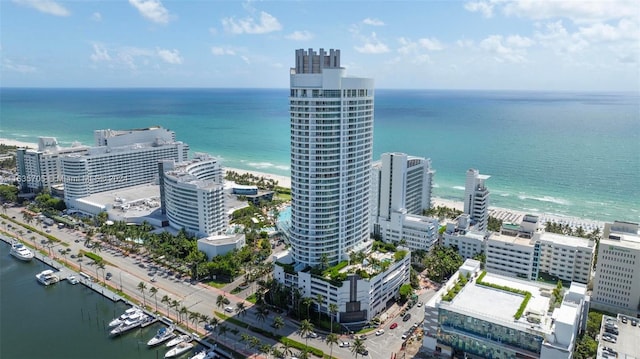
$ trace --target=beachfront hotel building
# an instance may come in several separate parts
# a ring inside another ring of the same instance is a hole
[[[301,296],[314,298],[322,294],[324,301],[318,305],[318,310],[328,313],[330,303],[338,306],[337,321],[350,327],[363,325],[384,309],[390,300],[395,299],[401,285],[409,282],[410,264],[410,252],[406,247],[387,257],[376,251],[372,251],[369,222],[374,110],[374,80],[369,78],[348,77],[344,68],[340,66],[340,50],[301,50],[295,52],[295,66],[290,73],[291,157],[291,221],[289,229],[290,250],[279,253],[275,258],[274,279]]]
[[[61,147],[55,137],[39,137],[38,141],[38,145],[36,149],[22,148],[18,148],[16,152],[16,164],[18,175],[18,180],[19,188],[22,193],[36,193],[46,189],[50,190],[53,186],[62,184],[63,180],[63,174],[60,160],[64,155],[83,154],[87,152],[88,147],[78,144],[74,144],[70,147]]]
[[[565,281],[587,284],[591,277],[591,271],[595,250],[595,241],[584,238],[545,232],[540,228],[537,215],[525,215],[520,225],[509,223],[504,223],[499,233],[490,233],[485,243],[486,270],[490,272],[532,280],[537,280],[541,275]]]
[[[371,190],[370,230],[374,237],[386,242],[398,243],[404,240],[403,244],[412,250],[423,250],[428,251],[438,240],[439,221],[434,218],[422,216],[423,211],[430,208],[431,200],[432,183],[434,172],[431,168],[431,160],[402,153],[385,153],[381,155],[381,160],[372,165]]]
[[[197,153],[192,160],[178,163],[168,160],[159,162],[160,192],[160,199],[162,212],[167,218],[170,226],[177,230],[183,229],[199,238],[214,235],[222,235],[228,226],[225,204],[224,171],[219,161],[205,154]]]
[[[100,130],[94,132],[97,146],[89,148],[85,153],[67,155],[61,158],[61,165],[64,178],[64,197],[68,207],[73,208],[77,200],[95,193],[109,191],[143,184],[158,183],[158,160],[172,160],[178,162],[187,161],[189,146],[183,143],[175,140],[175,132],[159,127],[150,128],[124,131]]]
[[[635,317],[640,315],[640,240],[639,225],[635,223],[617,221],[605,224],[602,238],[599,243],[596,271],[593,283],[593,307],[610,312],[627,314]]]
[[[553,304],[551,296],[554,286],[538,282],[518,279],[480,271],[480,261],[467,260],[459,270],[436,294],[425,306],[423,348],[427,351],[442,357],[472,357],[509,359],[514,358],[571,359],[579,334],[585,328],[589,305],[586,285],[573,283],[565,293],[559,306]]]
[[[468,214],[463,214],[457,217],[456,222],[447,222],[445,230],[442,234],[442,244],[446,247],[458,247],[458,252],[464,259],[468,259],[472,258],[478,254],[484,253],[487,238],[489,237],[490,233],[485,231],[481,232],[472,227],[470,217]]]
[[[475,226],[478,231],[485,231],[488,229],[489,205],[490,192],[484,183],[491,177],[488,175],[481,175],[477,169],[469,169],[466,174],[464,205],[464,213],[469,215],[473,225]]]

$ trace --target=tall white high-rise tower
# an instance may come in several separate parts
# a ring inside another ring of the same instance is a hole
[[[490,193],[488,189],[485,185],[485,181],[491,176],[487,175],[481,175],[477,169],[469,169],[466,174],[465,194],[464,203],[464,213],[469,215],[472,222],[478,231],[486,231],[488,227],[488,215],[489,197]]]
[[[373,138],[374,100],[374,79],[347,77],[345,68],[340,67],[340,50],[319,51],[298,49],[295,55],[295,65],[290,74],[291,154],[292,208],[290,235],[293,257],[296,262],[313,266],[326,262],[332,264],[348,257],[349,253],[366,249],[371,243],[369,239],[369,201]]]

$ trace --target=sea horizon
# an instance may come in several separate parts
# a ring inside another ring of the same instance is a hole
[[[472,167],[492,177],[486,182],[491,192],[491,205],[520,211],[604,221],[620,220],[640,222],[640,179],[640,116],[638,112],[638,96],[636,92],[507,90],[376,89],[374,131],[374,162],[385,152],[400,152],[431,159],[435,172],[433,196],[445,199],[462,200],[466,170]],[[1,137],[36,143],[39,136],[55,136],[64,147],[76,141],[92,146],[94,130],[109,128],[118,130],[159,126],[175,131],[177,140],[187,143],[192,152],[205,152],[220,159],[226,167],[290,176],[290,161],[288,95],[286,88],[97,88],[0,88],[0,109],[2,113]]]

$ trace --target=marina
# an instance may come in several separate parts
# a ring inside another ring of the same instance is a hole
[[[15,311],[3,310],[3,319],[0,323],[3,343],[13,343],[17,345],[0,345],[0,358],[96,358],[149,359],[163,357],[170,349],[162,345],[150,347],[145,344],[162,328],[174,324],[165,317],[147,315],[147,320],[140,322],[138,326],[116,337],[109,335],[110,331],[109,322],[132,307],[131,303],[97,283],[79,277],[77,273],[35,251],[35,261],[25,262],[17,259],[0,261],[0,300],[4,307],[34,308],[28,311]],[[71,284],[73,279],[83,285],[49,285],[45,291],[40,284],[33,281],[34,276],[44,272],[66,280]],[[189,358],[203,351],[210,351],[215,345],[191,336],[190,341],[194,340],[191,351],[185,350],[179,357]],[[0,236],[5,243],[0,242],[0,252],[8,257],[11,246],[11,239]],[[60,345],[61,336],[52,336],[51,332],[64,332],[64,337],[69,339],[68,344]],[[28,345],[28,340],[34,336],[42,338],[40,345]],[[175,333],[180,335],[187,334],[181,328],[175,328]],[[17,321],[30,324],[16,326]]]

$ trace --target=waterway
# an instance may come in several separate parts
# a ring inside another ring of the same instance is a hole
[[[113,302],[81,284],[72,285],[65,280],[50,286],[43,286],[37,282],[35,275],[50,267],[39,261],[23,262],[9,255],[10,245],[0,241],[0,359],[38,359],[42,358],[81,359],[114,359],[152,359],[163,358],[167,349],[163,346],[150,349],[145,344],[163,324],[157,323],[141,329],[136,329],[118,337],[110,337],[107,329],[108,321],[119,315],[129,306],[121,302]],[[193,351],[180,357],[182,359],[189,357]]]

